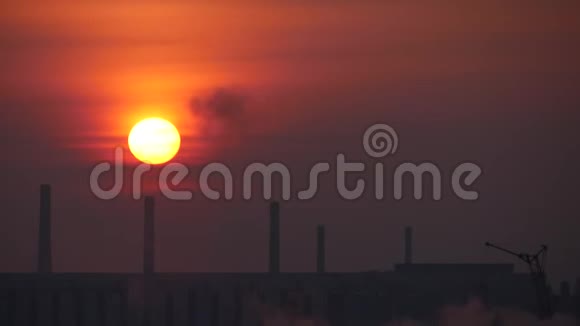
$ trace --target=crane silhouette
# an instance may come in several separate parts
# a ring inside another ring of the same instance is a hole
[[[551,294],[546,279],[545,265],[546,263],[548,246],[542,245],[539,251],[534,254],[522,253],[518,253],[508,249],[503,248],[486,241],[485,246],[493,248],[516,257],[527,264],[529,269],[534,288],[536,292],[537,300],[537,314],[540,319],[547,319],[552,317],[553,311],[551,301]]]

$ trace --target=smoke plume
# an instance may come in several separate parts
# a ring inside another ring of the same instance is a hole
[[[248,98],[242,91],[229,88],[216,88],[204,95],[200,95],[193,98],[190,103],[191,112],[201,121],[201,129],[205,136],[210,137],[238,136],[244,131],[247,124],[246,113],[248,102]]]

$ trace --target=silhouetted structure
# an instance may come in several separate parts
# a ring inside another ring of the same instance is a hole
[[[0,325],[14,326],[18,325],[41,326],[80,325],[151,326],[155,325],[182,326],[261,325],[265,317],[264,310],[282,314],[329,321],[331,325],[377,325],[392,320],[411,318],[423,321],[432,321],[444,304],[465,304],[470,297],[477,296],[490,306],[513,307],[531,311],[534,301],[534,289],[527,273],[515,273],[513,264],[424,264],[412,262],[412,228],[405,228],[405,248],[404,263],[395,265],[394,270],[356,273],[328,273],[325,264],[325,228],[321,225],[317,227],[317,273],[280,273],[280,205],[275,202],[270,205],[270,242],[269,273],[155,273],[154,258],[154,198],[146,197],[144,201],[144,253],[143,272],[119,274],[63,273],[47,273],[51,268],[40,268],[50,264],[50,236],[45,234],[50,231],[50,186],[42,185],[41,190],[41,231],[39,235],[39,262],[39,273],[0,273]],[[580,313],[580,280],[570,295],[570,285],[562,285],[558,302],[558,311]]]
[[[325,265],[325,229],[323,225],[319,225],[318,227],[317,225],[317,272],[320,273],[324,273],[326,268]]]
[[[44,184],[40,186],[40,215],[39,222],[38,245],[38,272],[43,273],[48,273],[52,272],[51,225],[51,186]]]
[[[580,277],[576,279],[576,281],[574,289],[574,299],[572,300],[576,316],[577,320],[580,320]]]
[[[537,304],[537,314],[540,319],[545,319],[549,318],[553,315],[553,311],[551,301],[551,294],[547,283],[545,271],[545,263],[547,252],[547,246],[543,245],[539,251],[535,254],[517,253],[507,249],[498,246],[486,241],[485,245],[499,250],[509,254],[518,258],[527,264],[529,268],[535,290],[538,303]]]
[[[144,296],[144,301],[143,322],[144,326],[152,326],[151,307],[152,303],[153,281],[152,277],[153,277],[155,270],[155,216],[154,212],[155,208],[153,197],[147,196],[144,200],[144,231],[143,262],[144,266],[143,268],[144,278],[143,282]]]
[[[269,273],[280,273],[280,223],[279,219],[280,209],[278,202],[272,202],[270,205],[270,223],[269,258]]]

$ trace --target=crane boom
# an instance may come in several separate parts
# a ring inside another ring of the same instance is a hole
[[[550,318],[553,314],[550,291],[546,280],[545,265],[547,254],[547,246],[542,244],[541,248],[534,254],[518,253],[513,251],[488,242],[486,242],[485,246],[493,248],[516,257],[528,265],[533,284],[536,292],[538,303],[537,312],[539,319],[545,319]]]
[[[491,247],[496,249],[507,253],[517,257],[521,259],[522,254],[519,254],[513,251],[504,248],[489,242],[487,242],[486,241],[485,246]]]

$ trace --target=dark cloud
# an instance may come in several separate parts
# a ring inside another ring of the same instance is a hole
[[[248,96],[242,91],[229,88],[217,88],[204,95],[194,97],[190,102],[190,106],[193,114],[197,117],[201,119],[203,130],[206,136],[216,137],[223,136],[239,135],[240,133],[244,132],[247,120],[246,118],[248,103]]]
[[[247,103],[247,96],[240,91],[223,88],[219,88],[212,91],[205,97],[199,96],[192,99],[191,106],[194,114],[213,119],[222,119],[227,120],[240,119],[243,115],[246,109]]]

